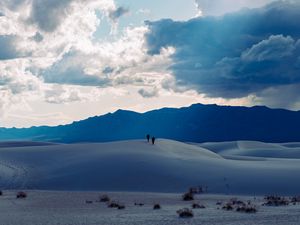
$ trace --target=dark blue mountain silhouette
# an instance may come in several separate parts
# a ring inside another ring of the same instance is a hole
[[[192,106],[178,109],[172,108],[165,108],[144,113],[138,113],[130,111],[121,110],[101,116],[94,117],[67,125],[52,127],[44,126],[18,129],[14,128],[0,128],[0,140],[18,140],[49,141],[66,143],[83,142],[101,142],[144,138],[147,133],[154,135],[159,138],[163,138],[174,139],[179,141],[194,142],[226,141],[239,140],[253,140],[269,142],[285,142],[300,141],[300,112],[281,109],[271,109],[263,106],[247,107],[238,107],[195,104]]]

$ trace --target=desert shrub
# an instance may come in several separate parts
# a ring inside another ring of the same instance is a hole
[[[187,208],[183,208],[185,209],[181,209],[177,211],[177,215],[178,214],[180,218],[189,218],[194,216],[193,212],[191,212],[193,211]]]
[[[257,211],[256,207],[254,206],[248,205],[246,206],[238,206],[236,209],[237,212],[254,213],[258,212]]]
[[[114,201],[109,202],[107,205],[109,208],[117,208],[121,205],[120,204]]]
[[[283,197],[271,195],[272,196],[267,196],[264,198],[266,202],[262,204],[264,205],[262,206],[285,206],[289,205],[289,200]]]
[[[27,197],[27,193],[26,193],[22,191],[21,191],[17,193],[16,198],[26,198]]]
[[[153,208],[154,210],[161,209],[161,208],[160,204],[154,204]]]
[[[201,205],[197,203],[193,203],[192,206],[193,209],[200,209],[207,208],[203,205]]]
[[[144,203],[136,203],[135,201],[134,205],[137,206],[144,206]]]
[[[246,205],[246,203],[242,201],[235,198],[232,198],[230,201],[231,204],[237,206],[235,205],[244,206]]]
[[[120,210],[125,209],[125,205],[119,205],[118,208]]]
[[[197,187],[190,187],[189,189],[189,193],[198,194],[204,193],[207,188],[208,187],[199,186],[195,186]]]
[[[99,200],[100,198],[100,202],[109,202],[110,200],[110,199],[107,195],[104,195],[100,196]]]
[[[185,201],[190,201],[194,200],[194,194],[189,192],[185,193],[182,195],[182,200]]]
[[[234,209],[234,208],[232,204],[233,203],[227,203],[221,208],[228,211],[230,211]]]
[[[256,207],[253,204],[252,206],[250,201],[247,201],[247,204],[244,202],[235,198],[233,198],[223,206],[222,209],[229,211],[235,210],[235,211],[239,212],[252,213],[256,213],[257,211]]]
[[[291,198],[291,204],[292,202],[295,206],[296,203],[300,203],[300,196],[295,196]]]

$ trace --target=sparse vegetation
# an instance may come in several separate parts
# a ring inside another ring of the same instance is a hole
[[[115,208],[120,210],[125,209],[125,205],[119,203],[115,201],[111,201],[107,203],[107,207],[110,208]]]
[[[182,196],[182,200],[185,201],[193,201],[194,199],[194,194],[190,192],[186,192],[188,193],[184,193]]]
[[[156,210],[161,209],[161,208],[160,204],[154,204],[153,209]]]
[[[264,198],[266,202],[262,204],[264,205],[262,206],[285,206],[289,205],[289,200],[284,197],[277,196],[271,195],[272,196],[267,196]]]
[[[244,206],[238,206],[236,209],[237,212],[254,213],[258,212],[257,211],[256,207],[251,205],[246,205]]]
[[[16,198],[21,199],[26,198],[27,197],[27,193],[26,193],[22,191],[21,191],[17,193]]]
[[[125,209],[125,205],[119,205],[118,208],[120,210]]]
[[[185,209],[181,209],[177,211],[177,215],[178,214],[180,218],[190,218],[194,216],[193,212],[191,212],[193,211],[187,208],[183,208]]]
[[[227,203],[221,208],[228,211],[230,211],[234,209],[232,203]]]
[[[257,211],[256,206],[252,205],[251,206],[251,201],[247,201],[247,203],[244,202],[235,198],[233,198],[222,207],[223,210],[232,211],[234,210],[238,212],[252,213],[256,213]]]
[[[109,202],[107,205],[109,208],[119,208],[120,204],[114,201]]]
[[[109,202],[110,200],[110,198],[106,195],[102,195],[102,197],[101,195],[99,199],[100,201],[101,202]]]
[[[295,204],[300,203],[300,196],[295,196],[291,198],[291,202],[293,205],[297,205]]]
[[[86,200],[85,203],[88,204],[92,204],[94,202],[90,200]]]
[[[200,209],[207,208],[203,205],[201,205],[197,203],[193,203],[192,206],[193,209]]]
[[[136,203],[135,201],[134,205],[137,206],[144,206],[144,203]]]

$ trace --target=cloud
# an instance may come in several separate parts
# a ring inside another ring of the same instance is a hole
[[[195,0],[196,6],[197,7],[199,11],[198,16],[205,16],[209,15],[220,16],[225,14],[226,13],[237,11],[240,9],[245,8],[254,8],[261,7],[268,3],[274,2],[276,0]]]
[[[148,89],[150,88],[144,89],[146,88],[143,88],[138,91],[138,92],[142,97],[147,98],[157,97],[158,95],[158,89],[156,88]]]
[[[44,31],[51,32],[55,30],[62,22],[67,16],[70,13],[67,11],[71,10],[70,5],[73,0],[53,0],[49,1],[41,0],[33,0],[32,4],[31,15],[30,20],[38,25],[39,28]]]
[[[0,60],[4,60],[16,58],[20,55],[19,54],[16,49],[15,46],[16,36],[12,35],[0,35]]]
[[[35,41],[38,42],[42,42],[44,38],[42,34],[38,32],[36,32],[36,34],[31,38]]]
[[[76,102],[81,100],[80,94],[77,90],[73,89],[65,88],[60,85],[53,85],[51,89],[47,89],[45,92],[45,98],[46,102],[53,104],[61,104],[65,103]]]
[[[43,72],[42,75],[43,78],[46,83],[65,84],[75,85],[88,86],[103,86],[107,85],[109,81],[105,77],[101,77],[94,74],[88,74],[85,70],[85,63],[89,60],[93,60],[93,59],[77,51],[71,51],[63,56],[63,58],[48,69]]]
[[[228,99],[246,97],[250,95],[257,95],[269,88],[274,88],[278,86],[296,84],[300,83],[299,63],[300,55],[300,24],[295,21],[300,21],[300,3],[292,1],[278,1],[261,8],[244,10],[219,17],[203,17],[181,22],[169,20],[162,20],[154,22],[147,22],[150,32],[146,35],[148,50],[148,54],[153,55],[160,54],[161,49],[171,46],[177,50],[171,57],[174,63],[169,69],[173,72],[176,82],[176,86],[195,90],[209,97],[220,97]]]
[[[129,13],[129,9],[123,7],[120,7],[116,8],[116,9],[109,12],[109,17],[112,21],[116,22],[120,17],[128,13]]]
[[[287,57],[292,56],[297,47],[294,39],[289,36],[285,37],[281,35],[272,35],[266,40],[264,40],[254,45],[249,49],[242,53],[241,58],[246,61],[256,61],[260,62],[265,61],[274,61],[281,60]]]

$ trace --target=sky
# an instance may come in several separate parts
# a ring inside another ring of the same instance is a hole
[[[255,105],[264,105],[274,108],[300,110],[300,23],[300,1],[296,0],[156,0],[149,1],[141,0],[0,0],[0,127],[23,127],[65,124],[114,111],[121,108],[141,112],[164,107],[182,107],[195,103],[250,106]]]

